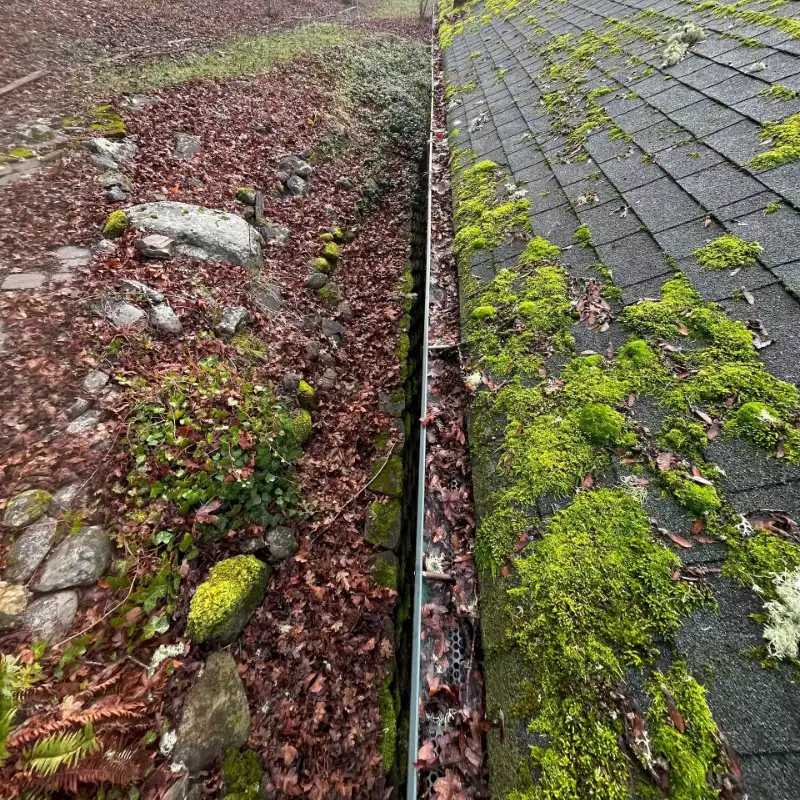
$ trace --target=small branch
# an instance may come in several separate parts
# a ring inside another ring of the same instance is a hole
[[[445,573],[437,572],[423,571],[422,574],[424,578],[431,580],[436,580],[451,583],[455,583],[456,579],[452,575]]]
[[[48,71],[39,69],[17,80],[0,87],[0,96],[10,93],[23,86],[36,80],[46,75]]]

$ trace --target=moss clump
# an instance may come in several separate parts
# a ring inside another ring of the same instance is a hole
[[[313,430],[313,424],[310,412],[306,409],[300,409],[292,416],[292,431],[295,438],[299,444],[303,444],[311,437]]]
[[[475,320],[483,320],[496,317],[497,315],[497,309],[493,306],[485,305],[487,306],[477,306],[472,312],[471,317]]]
[[[35,153],[28,148],[21,146],[11,148],[8,152],[9,159],[16,161],[25,160],[34,157]]]
[[[705,697],[705,691],[688,673],[684,664],[678,661],[666,673],[656,672],[648,679],[646,688],[653,702],[647,712],[653,757],[663,757],[667,765],[669,778],[669,797],[675,800],[717,800],[720,790],[710,783],[712,777],[724,774],[719,735]],[[681,731],[675,725],[670,712],[670,700],[684,722],[685,730]]]
[[[253,750],[240,751],[233,749],[229,749],[224,757],[221,769],[224,792],[222,796],[223,800],[256,800],[262,796],[262,787],[263,769],[259,755]]]
[[[318,294],[321,299],[332,306],[336,305],[342,301],[342,294],[339,286],[333,283],[329,283],[318,290]]]
[[[381,743],[380,748],[385,772],[388,776],[394,765],[396,755],[397,735],[397,718],[389,678],[381,686],[378,699],[381,724]]]
[[[702,300],[685,277],[678,275],[661,286],[661,300],[648,300],[626,307],[622,315],[622,321],[638,335],[649,338],[672,339],[679,337],[678,323],[683,321],[682,316],[701,304]]]
[[[302,409],[311,410],[316,404],[316,393],[313,387],[303,379],[298,384],[296,391],[298,402]]]
[[[333,233],[329,232],[325,232],[321,234],[320,235],[320,240],[326,243],[334,241]]]
[[[658,358],[654,350],[644,341],[640,339],[635,339],[627,342],[620,350],[618,356],[618,360],[624,365],[637,369],[650,369],[659,364]]]
[[[584,224],[579,226],[574,233],[574,239],[579,243],[582,248],[590,247],[592,243],[591,233],[588,225]]]
[[[678,503],[692,513],[698,516],[719,510],[723,506],[716,490],[713,486],[698,483],[678,472],[666,472],[663,477],[666,484]]]
[[[454,180],[454,215],[457,232],[454,241],[454,250],[459,258],[466,258],[479,251],[496,247],[508,235],[515,232],[524,232],[530,230],[530,221],[527,213],[531,202],[523,199],[512,199],[501,202],[497,196],[496,187],[502,178],[502,173],[495,162],[484,160],[463,169]]]
[[[777,442],[784,427],[784,424],[777,411],[764,403],[756,402],[748,402],[741,406],[726,427],[731,432],[750,442],[765,448],[773,447]]]
[[[394,498],[385,503],[375,500],[370,505],[367,517],[367,524],[365,532],[365,539],[371,544],[392,549],[396,547],[399,541],[401,514],[401,505],[398,499]]]
[[[308,265],[310,272],[319,272],[330,275],[333,270],[332,264],[329,261],[322,257],[316,257],[308,262]]]
[[[671,417],[664,421],[658,439],[660,446],[668,450],[685,454],[698,461],[708,441],[704,428],[699,424],[680,417]]]
[[[758,242],[749,242],[731,234],[726,233],[711,242],[707,245],[695,251],[694,255],[699,264],[706,270],[715,270],[736,269],[755,264],[757,256],[762,252],[762,248]]]
[[[109,105],[102,105],[95,108],[93,114],[94,122],[89,126],[89,130],[98,135],[110,138],[121,138],[127,136],[127,131],[125,123],[119,113],[114,110],[113,106]]]
[[[520,264],[524,266],[537,266],[544,263],[556,262],[561,252],[560,248],[541,236],[535,236],[527,245],[520,259]]]
[[[379,587],[397,590],[397,565],[396,560],[390,552],[378,553],[374,561],[373,578]]]
[[[402,459],[400,455],[395,454],[389,457],[388,461],[379,463],[376,467],[374,476],[369,484],[369,489],[375,493],[393,497],[400,497],[402,493],[404,472]]]
[[[190,603],[185,635],[199,643],[211,639],[226,643],[236,637],[243,628],[255,608],[262,600],[270,572],[269,567],[253,556],[240,555],[221,561],[211,568],[208,579],[199,585]]]
[[[602,403],[589,403],[579,411],[579,424],[581,432],[587,440],[594,444],[602,446],[611,446],[622,442],[625,425],[625,419],[622,414]]]
[[[250,187],[246,187],[242,186],[237,188],[235,195],[236,200],[245,205],[250,206],[255,206],[256,200],[256,193],[254,189]]]
[[[727,558],[721,573],[735,579],[747,588],[757,586],[765,599],[770,600],[775,598],[773,578],[777,575],[790,571],[800,566],[800,546],[772,532],[762,528],[755,528],[753,533],[747,537],[736,534],[728,538],[729,549]]]
[[[547,745],[531,747],[532,766],[541,776],[528,797],[542,799],[600,797],[621,800],[629,796],[629,762],[616,740],[623,729],[606,697],[628,668],[643,666],[657,654],[657,641],[673,639],[682,614],[701,598],[694,589],[671,579],[678,558],[653,540],[646,514],[637,500],[626,491],[603,489],[579,494],[570,506],[552,517],[541,539],[532,543],[526,556],[518,561],[519,587],[509,590],[510,635],[526,661],[531,689],[524,700],[525,713],[531,718],[529,733],[545,738]]]
[[[331,241],[325,244],[322,255],[324,259],[334,265],[338,262],[340,255],[339,247],[336,243]]]
[[[761,139],[771,143],[771,149],[758,155],[752,159],[749,165],[756,169],[767,169],[800,159],[800,113],[791,116],[781,122],[768,122],[764,124]]]
[[[103,230],[103,236],[108,239],[118,238],[123,235],[129,226],[129,221],[126,213],[122,210],[118,209],[110,213],[105,223]]]

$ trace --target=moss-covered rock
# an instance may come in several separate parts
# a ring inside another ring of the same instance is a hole
[[[397,589],[398,581],[397,575],[398,569],[398,560],[394,553],[387,550],[376,553],[371,560],[371,564],[373,569],[373,578],[377,584],[383,588]]]
[[[384,504],[378,500],[372,502],[367,513],[364,536],[367,541],[374,545],[396,550],[400,543],[402,514],[400,501],[396,499],[391,499]]]
[[[307,265],[311,273],[318,272],[328,275],[333,271],[333,266],[328,260],[322,257],[317,257],[308,261]]]
[[[252,750],[246,749],[242,751],[233,748],[228,750],[223,761],[221,771],[223,782],[223,800],[261,800],[265,795],[263,784],[263,768],[259,754]]]
[[[313,409],[316,404],[316,393],[314,389],[310,384],[303,380],[300,380],[297,387],[296,392],[298,403],[302,409],[309,410]]]
[[[331,242],[326,243],[323,249],[323,257],[329,262],[334,265],[338,262],[340,255],[339,248],[336,243],[331,241]]]
[[[3,516],[3,523],[12,528],[20,528],[28,526],[48,512],[53,497],[47,491],[39,489],[30,489],[11,498],[5,508]]]
[[[385,773],[389,774],[393,768],[396,756],[397,736],[397,716],[391,689],[391,682],[388,678],[381,686],[379,694],[379,708],[381,723],[381,752]]]
[[[236,199],[241,203],[247,206],[255,206],[256,200],[256,193],[254,189],[250,187],[246,187],[242,186],[237,188],[235,195]]]
[[[191,601],[185,635],[197,642],[211,640],[225,645],[235,639],[244,628],[253,612],[262,600],[271,571],[268,566],[253,556],[240,555],[222,561],[211,568],[208,579],[199,585]]]
[[[294,436],[297,442],[301,444],[305,443],[310,437],[313,431],[313,424],[310,412],[306,409],[300,409],[292,416],[292,425]]]
[[[385,463],[381,461],[376,466],[373,477],[368,488],[378,494],[386,495],[392,497],[401,497],[403,489],[404,470],[401,455],[394,454]]]
[[[118,209],[110,213],[105,223],[103,230],[103,236],[108,239],[118,238],[123,235],[129,226],[129,220],[125,211]]]

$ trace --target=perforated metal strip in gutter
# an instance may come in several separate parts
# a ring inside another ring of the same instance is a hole
[[[426,254],[425,263],[423,329],[420,387],[420,401],[417,508],[414,552],[415,556],[414,571],[411,674],[409,704],[409,729],[406,800],[417,800],[418,792],[417,771],[415,767],[419,745],[419,714],[422,611],[424,591],[423,570],[426,483],[425,479],[426,451],[426,430],[421,420],[427,415],[429,331],[430,317],[430,289],[432,246],[432,176],[434,121],[434,72],[431,64],[431,103],[429,128]]]

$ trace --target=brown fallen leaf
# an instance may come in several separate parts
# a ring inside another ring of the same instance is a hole
[[[688,549],[693,548],[693,543],[687,540],[678,535],[671,532],[667,532],[667,536],[675,543],[681,547]]]

